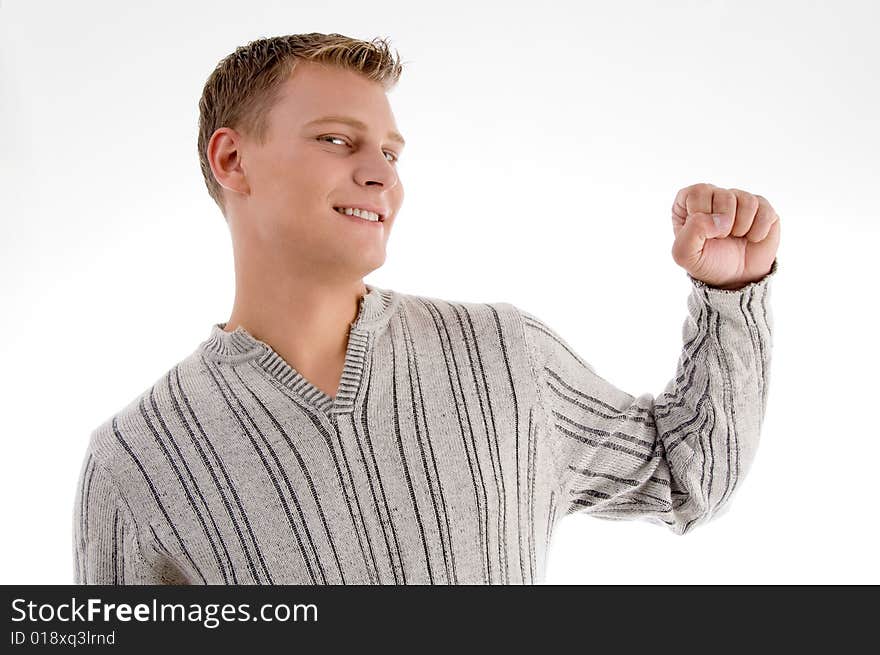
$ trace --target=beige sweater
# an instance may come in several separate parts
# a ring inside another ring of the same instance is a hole
[[[768,396],[772,327],[769,297],[776,261],[768,275],[738,291],[719,290],[693,278],[677,369],[662,394],[633,396],[609,383],[540,318],[510,303],[455,302],[369,286],[350,332],[343,376],[334,398],[312,385],[270,347],[240,327],[228,334],[218,323],[192,353],[93,431],[84,457],[73,509],[73,565],[76,584],[528,584],[542,582],[553,528],[566,513],[582,512],[606,519],[644,519],[683,535],[725,509],[753,462]]]

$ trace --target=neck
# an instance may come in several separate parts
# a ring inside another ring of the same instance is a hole
[[[317,377],[317,371],[341,369],[345,358],[350,326],[358,315],[360,301],[367,292],[366,285],[360,280],[345,282],[311,278],[300,274],[283,276],[276,274],[268,276],[260,276],[258,281],[237,274],[235,300],[230,317],[223,329],[230,333],[240,325],[256,338],[268,344],[292,366],[308,377],[310,373]],[[268,278],[272,284],[264,283]]]

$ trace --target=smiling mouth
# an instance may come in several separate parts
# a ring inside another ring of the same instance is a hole
[[[379,216],[378,220],[373,220],[360,216],[353,214],[347,214],[341,210],[337,207],[333,207],[333,209],[336,213],[353,218],[359,219],[363,221],[376,223],[380,223],[384,222],[385,218],[382,214],[377,215]]]

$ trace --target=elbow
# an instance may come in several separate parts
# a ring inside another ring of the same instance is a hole
[[[689,507],[689,511],[675,511],[673,515],[673,521],[668,525],[674,534],[681,536],[688,534],[696,528],[709,522],[726,513],[730,507],[730,497],[729,497],[719,505],[709,508],[698,503],[685,502],[681,509],[685,507]]]

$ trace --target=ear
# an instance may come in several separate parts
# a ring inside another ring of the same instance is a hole
[[[223,127],[215,130],[208,143],[206,155],[215,179],[221,187],[235,193],[249,194],[250,190],[242,157],[242,136],[232,128]]]

